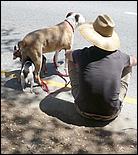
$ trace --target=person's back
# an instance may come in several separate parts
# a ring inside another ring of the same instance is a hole
[[[80,85],[79,94],[76,100],[75,101],[80,109],[81,110],[90,113],[94,113],[100,115],[111,115],[119,110],[120,106],[119,95],[120,91],[121,73],[124,67],[124,63],[129,64],[129,57],[124,57],[124,56],[120,51],[110,52],[110,53],[106,51],[94,46],[95,47],[91,46],[93,47],[83,49],[80,53],[81,53],[78,60],[79,70],[79,83]],[[74,54],[77,54],[77,50],[76,53],[74,50]]]
[[[80,114],[86,117],[93,118],[99,120],[110,120],[115,118],[119,113],[121,109],[123,100],[126,95],[127,91],[128,83],[130,79],[132,66],[136,65],[137,61],[135,57],[127,55],[128,54],[123,53],[119,50],[120,44],[120,40],[117,34],[114,30],[114,22],[109,16],[105,15],[99,15],[95,21],[96,22],[81,25],[79,29],[83,37],[94,45],[88,48],[80,49],[76,50],[66,53],[66,55],[69,60],[68,64],[69,70],[69,74],[71,82],[72,90],[72,94],[75,100],[75,104],[76,108]]]

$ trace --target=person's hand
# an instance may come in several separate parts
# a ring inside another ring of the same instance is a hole
[[[131,55],[130,58],[130,66],[136,66],[137,64],[137,58],[135,56]]]

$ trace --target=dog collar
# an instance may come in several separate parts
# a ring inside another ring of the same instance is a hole
[[[71,27],[74,33],[74,28],[70,23],[69,21],[65,20]]]

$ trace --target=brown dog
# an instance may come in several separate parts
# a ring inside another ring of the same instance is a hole
[[[22,57],[21,52],[16,46],[14,46],[13,59],[14,60],[18,58],[20,58],[20,61],[22,61]],[[42,66],[41,70],[42,74],[46,74],[47,72],[46,58],[43,54],[42,56]],[[30,58],[26,61],[31,61]]]
[[[64,21],[52,27],[48,28],[40,29],[32,32],[26,35],[23,39],[23,40],[18,43],[18,47],[21,52],[22,56],[22,66],[29,57],[33,62],[35,66],[35,71],[36,77],[38,80],[39,84],[41,84],[40,75],[40,73],[42,65],[42,53],[44,53],[56,51],[56,59],[57,61],[57,56],[59,51],[63,49],[67,50],[71,50],[72,48],[73,43],[74,29],[81,24],[85,22],[85,18],[79,13],[74,13],[72,12],[68,13]]]

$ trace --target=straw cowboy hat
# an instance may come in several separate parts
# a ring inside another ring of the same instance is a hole
[[[102,15],[104,14],[100,15],[99,15],[94,22],[86,23],[83,24],[78,27],[78,29],[81,35],[88,41],[94,45],[104,50],[109,51],[113,51],[117,50],[120,46],[120,40],[117,34],[114,30],[115,24],[112,18],[107,15]]]

